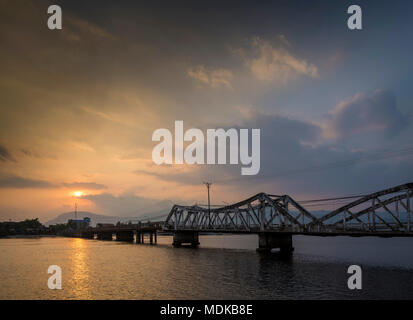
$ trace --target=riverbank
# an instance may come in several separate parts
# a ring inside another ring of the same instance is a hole
[[[38,238],[49,237],[53,238],[56,237],[60,237],[57,235],[8,235],[0,237],[0,239],[12,239],[29,238]]]

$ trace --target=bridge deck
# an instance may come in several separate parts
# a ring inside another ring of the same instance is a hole
[[[382,237],[413,237],[413,232],[387,232],[389,231],[381,232],[357,231],[343,231],[339,230],[335,231],[316,231],[312,232],[306,231],[290,231],[270,230],[260,231],[259,229],[251,230],[230,230],[202,229],[198,230],[194,229],[180,229],[176,230],[163,230],[168,233],[173,232],[197,232],[201,234],[257,234],[268,233],[284,235],[305,235],[309,236],[330,237],[340,236],[363,237],[367,236]]]
[[[130,232],[134,231],[141,232],[154,232],[159,229],[160,228],[158,228],[154,226],[146,226],[144,227],[116,227],[96,228],[90,228],[83,231],[88,232],[110,232],[114,233],[119,232]]]

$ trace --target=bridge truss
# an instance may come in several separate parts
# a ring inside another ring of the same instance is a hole
[[[413,220],[410,200],[413,196],[413,183],[408,183],[363,196],[323,216],[316,216],[310,212],[288,195],[275,195],[260,193],[252,197],[237,203],[223,207],[210,209],[196,205],[192,206],[186,206],[174,205],[169,214],[162,228],[167,231],[227,232],[232,233],[254,233],[273,232],[297,234],[324,235],[361,235],[398,236],[413,236]]]

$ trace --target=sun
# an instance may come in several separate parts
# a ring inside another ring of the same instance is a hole
[[[81,197],[83,193],[82,191],[76,191],[75,193],[74,191],[74,196],[77,197]]]

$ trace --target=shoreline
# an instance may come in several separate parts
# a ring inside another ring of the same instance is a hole
[[[0,239],[10,239],[27,238],[33,238],[50,237],[60,237],[57,235],[6,235],[8,236],[4,236],[0,237]]]

